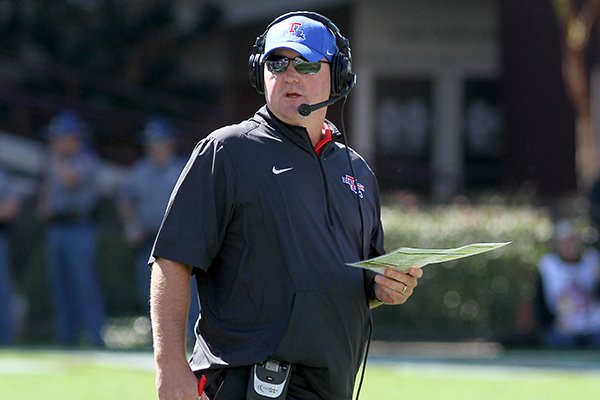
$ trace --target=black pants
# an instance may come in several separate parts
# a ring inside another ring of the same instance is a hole
[[[207,378],[207,384],[204,391],[210,400],[245,400],[251,371],[251,367],[233,367],[210,371],[200,371],[196,372],[199,379],[204,372]],[[322,400],[322,398],[312,390],[303,376],[300,369],[292,366],[291,378],[286,399],[287,400]]]

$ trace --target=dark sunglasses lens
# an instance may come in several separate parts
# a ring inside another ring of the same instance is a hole
[[[311,62],[305,61],[301,59],[297,59],[295,60],[294,61],[294,66],[297,72],[301,74],[311,74],[309,75],[315,74],[320,71],[321,67],[321,63],[319,62]]]
[[[315,74],[320,71],[321,67],[321,62],[309,62],[302,59],[298,57],[292,60],[286,57],[274,57],[266,60],[266,65],[268,69],[271,73],[282,73],[286,71],[291,61],[292,62],[297,72],[301,74],[308,74],[310,75]]]
[[[276,59],[270,59],[266,61],[266,64],[269,71],[273,73],[282,73],[286,71],[289,65],[289,59],[287,58],[278,58]]]

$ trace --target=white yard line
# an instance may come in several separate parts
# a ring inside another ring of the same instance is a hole
[[[404,372],[413,372],[435,374],[451,374],[470,376],[478,376],[517,377],[521,375],[556,373],[563,374],[585,374],[600,375],[600,352],[553,352],[532,350],[528,351],[490,351],[486,348],[479,348],[471,354],[463,350],[453,355],[443,352],[432,351],[432,346],[423,346],[419,352],[414,345],[409,352],[407,347],[399,346],[392,351],[391,347],[375,345],[369,357],[368,366],[380,366]],[[109,367],[128,368],[145,371],[154,371],[155,367],[151,351],[138,352],[89,350],[61,350],[55,349],[43,350],[23,348],[25,349],[0,349],[0,377],[15,374],[46,374],[59,373],[67,367],[69,363],[85,362]]]
[[[154,371],[154,361],[151,353],[134,353],[102,351],[64,350],[47,350],[49,351],[27,350],[23,350],[23,356],[19,356],[18,351],[8,350],[5,355],[0,350],[0,376],[27,374],[48,374],[61,373],[69,363],[85,362],[103,366],[111,367],[128,368],[149,371]]]

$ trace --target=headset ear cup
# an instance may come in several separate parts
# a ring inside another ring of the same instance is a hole
[[[342,53],[337,53],[333,58],[331,64],[331,96],[345,96],[352,89],[355,79],[351,69],[351,64],[349,58]]]
[[[256,69],[257,83],[257,90],[260,94],[264,94],[265,93],[264,82],[264,71],[263,64],[259,62],[258,61]]]
[[[256,77],[257,81],[256,85],[256,89],[260,94],[264,94],[265,92],[265,69],[264,71],[263,66],[260,62],[256,64]]]
[[[257,54],[256,56],[255,67],[256,85],[256,89],[259,94],[264,94],[265,90],[264,85],[264,72],[263,63],[260,62],[261,54]]]
[[[249,59],[249,78],[251,86],[255,88],[259,94],[264,94],[264,73],[262,63],[260,62],[261,54],[259,53],[252,53]]]
[[[339,92],[339,58],[340,54],[338,53],[333,56],[333,57],[330,63],[330,68],[331,80],[330,78],[331,85],[330,92],[330,96],[338,96]]]

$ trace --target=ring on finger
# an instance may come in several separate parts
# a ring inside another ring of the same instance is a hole
[[[405,283],[404,286],[401,292],[399,293],[404,294],[405,294],[405,293],[407,290],[408,287]]]

